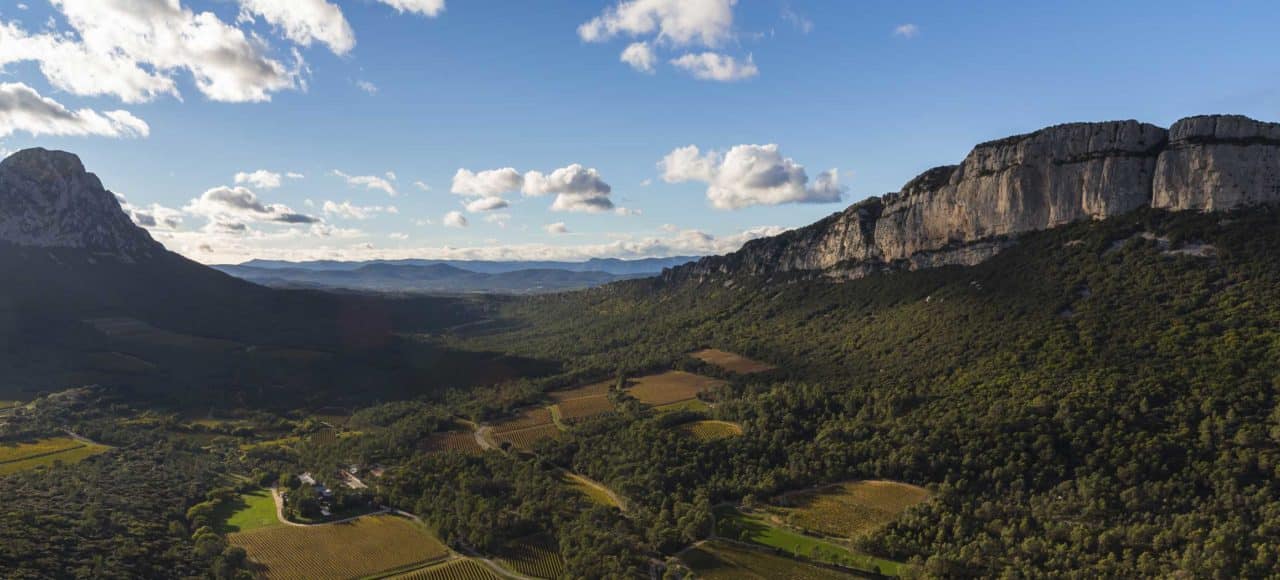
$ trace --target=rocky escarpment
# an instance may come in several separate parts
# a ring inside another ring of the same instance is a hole
[[[1171,210],[1226,210],[1252,204],[1280,202],[1280,124],[1264,123],[1240,116],[1203,116],[1180,120],[1169,130],[1136,121],[1067,124],[977,145],[960,165],[933,168],[908,182],[900,191],[864,201],[809,226],[752,242],[731,255],[711,257],[663,273],[669,279],[727,273],[819,272],[832,277],[856,278],[878,270],[976,264],[994,255],[1014,241],[1018,234],[1055,227],[1080,220],[1103,219],[1147,206]]]
[[[114,194],[106,190],[95,175],[86,171],[79,158],[71,153],[34,148],[17,152],[0,162],[0,241],[28,247],[67,248],[83,249],[132,261],[151,257],[164,250],[145,230],[136,226],[124,212]]]

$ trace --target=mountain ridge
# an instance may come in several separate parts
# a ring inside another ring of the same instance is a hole
[[[663,279],[673,281],[729,274],[765,275],[794,272],[852,279],[887,270],[975,264],[984,261],[1016,241],[1018,234],[1061,226],[1075,221],[1105,219],[1146,207],[1169,210],[1218,211],[1280,201],[1280,125],[1234,115],[1207,115],[1183,118],[1167,129],[1134,120],[1064,124],[977,144],[960,164],[932,168],[909,180],[902,190],[864,200],[806,227],[746,243],[740,251],[664,271]]]

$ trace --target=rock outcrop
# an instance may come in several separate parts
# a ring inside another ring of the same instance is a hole
[[[106,190],[95,175],[86,171],[79,158],[71,153],[34,148],[17,152],[0,162],[0,241],[28,247],[69,248],[83,249],[129,261],[144,259],[165,251],[145,230],[136,226],[124,212],[114,194]]]
[[[908,182],[901,191],[863,201],[811,225],[770,238],[754,240],[733,254],[708,258],[664,273],[668,279],[736,272],[758,275],[780,272],[818,272],[831,277],[856,278],[884,269],[913,269],[955,264],[972,265],[994,256],[1023,233],[1055,227],[1077,221],[1109,218],[1146,206],[1172,210],[1218,211],[1254,204],[1280,202],[1280,124],[1265,123],[1238,116],[1204,116],[1180,120],[1169,130],[1136,121],[1067,124],[977,145],[960,165],[933,168]]]

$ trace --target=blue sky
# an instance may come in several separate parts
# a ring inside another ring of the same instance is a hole
[[[204,262],[236,262],[256,257],[293,259],[403,257],[539,258],[629,257],[730,251],[749,237],[809,223],[868,196],[892,191],[929,166],[958,162],[975,143],[1062,122],[1134,118],[1167,126],[1179,117],[1203,113],[1239,113],[1270,121],[1280,117],[1280,78],[1275,31],[1280,5],[1273,2],[874,2],[795,0],[618,0],[535,2],[443,0],[3,0],[0,8],[0,149],[40,146],[75,151],[167,246]],[[212,60],[211,44],[278,67],[266,77]],[[620,61],[632,44],[651,56],[649,70]],[[170,38],[145,27],[157,23],[198,32]],[[195,79],[201,71],[227,75],[212,87]],[[259,169],[281,176],[275,180],[234,178]],[[691,145],[697,148],[661,167],[667,155]],[[514,168],[484,181],[481,171]],[[478,177],[455,180],[460,168]]]

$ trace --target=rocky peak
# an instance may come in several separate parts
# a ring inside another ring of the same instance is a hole
[[[1244,116],[1196,116],[1178,121],[1169,130],[1136,121],[1064,124],[976,145],[961,164],[930,169],[906,183],[901,191],[864,201],[809,226],[753,242],[730,256],[710,257],[664,274],[670,279],[730,272],[765,274],[780,272],[815,272],[834,277],[859,277],[875,271],[893,268],[922,268],[953,264],[972,265],[995,255],[1022,233],[1055,227],[1080,220],[1104,219],[1147,206],[1171,210],[1226,210],[1259,203],[1280,203],[1280,124],[1259,122]]]
[[[0,241],[28,247],[75,248],[111,255],[127,261],[134,261],[150,257],[164,249],[144,230],[136,226],[123,211],[115,195],[103,188],[101,181],[92,173],[87,172],[78,156],[66,152],[34,148],[17,152],[0,162]]]

